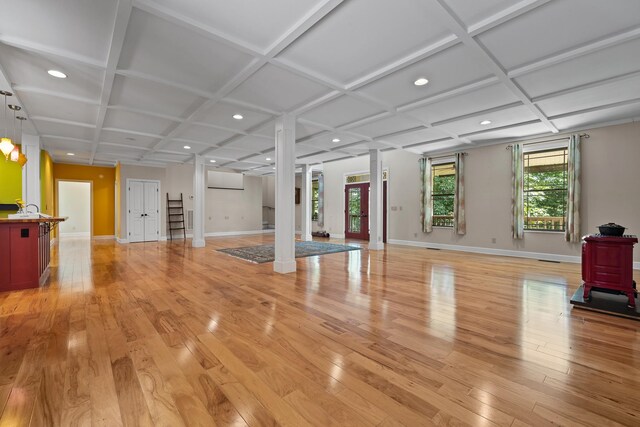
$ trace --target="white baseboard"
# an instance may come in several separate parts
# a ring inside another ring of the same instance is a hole
[[[216,232],[205,233],[205,237],[217,237],[232,236],[245,235],[266,234],[275,233],[275,229],[265,229],[261,230],[238,231]]]
[[[129,243],[128,239],[116,238],[116,241],[121,244],[127,244]]]
[[[578,256],[574,256],[554,254],[510,250],[490,248],[443,244],[417,241],[390,239],[388,244],[393,244],[418,247],[440,249],[483,254],[514,257],[553,261],[576,263],[580,263],[582,259]]]
[[[93,239],[96,240],[114,240],[116,237],[113,235],[100,235],[98,236],[93,236]]]
[[[338,234],[330,233],[330,238],[343,239],[345,239],[345,234]]]

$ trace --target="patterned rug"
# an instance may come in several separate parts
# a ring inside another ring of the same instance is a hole
[[[255,263],[263,263],[275,261],[275,248],[273,244],[265,245],[236,248],[219,249],[217,251]],[[361,247],[354,246],[310,241],[312,242],[295,242],[295,257],[297,258],[343,252],[357,250],[361,250]]]

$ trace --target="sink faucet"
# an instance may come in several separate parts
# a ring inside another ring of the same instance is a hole
[[[28,212],[28,208],[31,206],[33,206],[37,209],[37,213],[39,213],[40,212],[39,207],[35,204],[27,204],[25,207],[25,211]]]

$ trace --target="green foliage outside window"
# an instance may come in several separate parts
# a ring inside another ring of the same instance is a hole
[[[432,188],[433,210],[433,226],[453,227],[454,202],[455,188],[455,167],[454,163],[446,163],[432,166]]]
[[[314,180],[313,182],[312,180],[312,188],[311,203],[312,221],[316,221],[318,220],[319,204],[318,205],[319,197],[319,185],[318,180]]]
[[[565,216],[567,201],[567,149],[556,149],[536,152],[524,153],[524,205],[525,229],[534,230],[565,231]]]

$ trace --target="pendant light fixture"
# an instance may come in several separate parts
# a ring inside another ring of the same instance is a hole
[[[4,133],[0,140],[0,151],[5,155],[5,159],[8,160],[11,152],[13,151],[14,147],[13,141],[9,138],[8,133],[8,124],[6,116],[7,102],[7,96],[12,96],[13,94],[7,91],[1,90],[0,95],[3,95],[5,103],[3,111],[4,129]]]
[[[16,160],[21,167],[22,167],[26,164],[28,159],[27,158],[25,154],[23,153],[24,149],[22,149],[22,152],[19,152],[18,159]],[[20,134],[19,132],[20,138],[20,142],[22,142],[22,134],[23,136],[22,130],[23,122],[28,119],[27,118],[22,116],[17,116],[16,119],[20,121]]]

